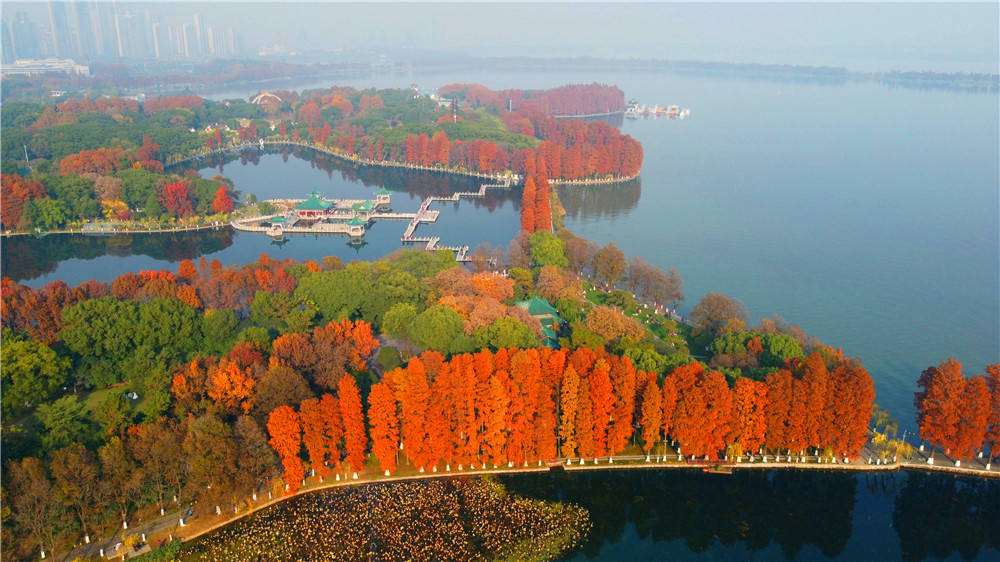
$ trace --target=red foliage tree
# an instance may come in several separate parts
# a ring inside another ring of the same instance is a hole
[[[396,458],[399,442],[399,426],[397,412],[397,403],[388,384],[382,382],[372,386],[369,396],[368,418],[372,442],[372,451],[380,463],[380,467],[387,475],[396,471]]]
[[[730,430],[728,442],[739,445],[740,451],[756,452],[763,444],[766,428],[767,387],[764,383],[747,378],[741,377],[735,383],[733,389],[733,405],[731,413]]]
[[[30,201],[48,196],[41,182],[25,178],[16,174],[2,174],[0,180],[2,199],[0,203],[0,220],[5,228],[16,228],[20,226],[24,205]]]
[[[330,470],[326,464],[327,448],[321,411],[320,400],[315,398],[311,398],[301,402],[299,406],[299,412],[303,433],[302,440],[308,454],[311,467],[321,479],[327,476]]]
[[[365,431],[364,418],[359,390],[352,376],[346,376],[341,378],[338,384],[338,399],[344,430],[345,449],[347,461],[354,472],[361,472],[364,467],[365,450],[368,442]]]
[[[989,420],[988,421],[988,430],[986,436],[986,444],[990,449],[992,457],[1000,457],[1000,364],[993,364],[986,367],[986,372],[987,384],[991,395]]]
[[[522,193],[521,212],[521,230],[529,234],[534,232],[536,224],[535,213],[536,188],[534,178],[529,176],[525,180]]]
[[[160,194],[159,200],[165,211],[168,213],[181,218],[189,216],[193,214],[193,207],[188,195],[188,188],[183,182],[174,182],[167,185]]]
[[[289,406],[281,406],[270,412],[267,427],[270,438],[269,443],[281,458],[283,469],[283,477],[287,486],[286,495],[293,495],[298,491],[305,474],[304,468],[298,455],[302,445],[302,429],[299,415]]]
[[[663,417],[662,398],[662,392],[656,381],[656,374],[648,374],[641,393],[641,411],[640,424],[642,429],[643,449],[647,456],[660,437]]]
[[[69,155],[60,160],[59,169],[60,175],[93,173],[100,175],[108,175],[114,172],[132,166],[132,158],[124,149],[116,148],[99,148],[92,150],[83,150],[78,153]]]
[[[917,413],[917,421],[921,436],[934,445],[942,447],[948,455],[958,444],[956,439],[961,418],[962,399],[964,387],[964,377],[961,364],[952,358],[935,367],[930,367],[921,374],[917,385],[924,390],[915,394],[915,406]]]
[[[233,207],[233,198],[228,193],[226,186],[220,185],[213,199],[211,206],[212,210],[217,213],[230,213]]]

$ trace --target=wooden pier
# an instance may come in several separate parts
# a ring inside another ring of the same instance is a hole
[[[433,252],[447,250],[454,252],[456,261],[469,262],[470,245],[441,245],[439,236],[419,237],[414,235],[419,224],[436,222],[440,215],[440,210],[428,208],[435,202],[458,202],[463,198],[483,198],[488,189],[507,189],[511,185],[510,180],[503,183],[482,184],[476,192],[459,192],[446,196],[428,196],[421,204],[416,212],[409,213],[389,211],[389,197],[381,194],[378,200],[320,199],[330,207],[315,216],[300,216],[295,207],[307,199],[275,199],[267,201],[284,209],[281,213],[246,218],[232,221],[231,226],[237,231],[264,233],[270,236],[280,236],[284,234],[345,234],[354,238],[361,238],[372,220],[409,220],[400,242],[407,244],[421,244],[420,249]],[[365,204],[367,210],[360,210],[360,206]]]
[[[475,192],[457,192],[449,196],[430,196],[423,201],[415,219],[411,220],[401,239],[402,243],[417,244],[424,244],[423,250],[434,252],[441,250],[449,250],[454,252],[456,261],[465,262],[469,261],[470,246],[466,245],[456,246],[440,244],[440,237],[415,237],[414,232],[421,222],[434,222],[418,220],[425,213],[435,213],[435,220],[439,211],[435,210],[429,210],[429,205],[434,202],[458,202],[462,197],[471,198],[479,198],[484,197],[487,189],[496,188],[501,188],[505,189],[510,187],[510,183],[500,184],[482,184],[479,190]]]

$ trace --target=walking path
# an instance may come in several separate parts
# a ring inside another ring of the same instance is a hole
[[[915,452],[913,460],[898,462],[881,462],[872,451],[867,449],[858,457],[846,460],[812,455],[803,456],[746,454],[738,460],[708,460],[683,457],[675,451],[648,456],[621,456],[593,458],[560,458],[550,463],[539,463],[517,467],[504,467],[446,470],[385,477],[378,470],[370,469],[355,479],[344,476],[321,482],[318,477],[307,477],[306,484],[294,495],[300,495],[326,489],[386,482],[495,474],[533,473],[554,470],[566,471],[651,469],[756,470],[791,469],[857,471],[893,471],[903,469],[924,470],[979,477],[1000,478],[1000,466],[991,465],[987,459],[977,459],[957,467],[954,460],[939,452]],[[127,530],[127,534],[145,533],[150,542],[163,538],[173,538],[189,541],[231,523],[263,508],[294,497],[267,493],[268,497],[248,502],[253,508],[231,515],[201,514],[202,523],[179,525],[183,509]],[[121,557],[120,551],[115,556],[115,545],[123,540],[120,529],[112,538],[82,546],[54,558],[61,561],[98,556],[101,548],[109,558]],[[211,517],[215,520],[205,524]]]

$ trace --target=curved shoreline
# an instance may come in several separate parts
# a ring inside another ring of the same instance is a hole
[[[685,462],[628,462],[617,464],[608,462],[606,456],[601,464],[565,465],[566,459],[560,459],[560,471],[629,470],[695,470],[718,466],[730,467],[736,470],[778,470],[797,469],[854,472],[881,472],[905,470],[919,470],[985,478],[1000,478],[1000,471],[990,471],[907,462],[877,465],[854,464],[769,462],[741,463],[725,462],[697,464]],[[482,476],[500,474],[524,474],[549,472],[553,469],[548,466],[535,467],[523,467],[431,472],[413,475],[381,477],[353,480],[331,480],[304,488],[291,495],[282,495],[263,501],[251,508],[222,521],[213,524],[190,535],[179,537],[184,541],[190,541],[233,523],[262,509],[296,497],[337,488],[353,487],[381,483],[467,476]]]
[[[441,167],[434,167],[384,160],[370,160],[333,151],[327,147],[322,147],[306,143],[281,140],[272,138],[261,143],[248,143],[200,152],[196,154],[171,161],[164,166],[173,166],[214,155],[221,155],[226,153],[248,149],[259,149],[265,146],[294,146],[310,149],[356,165],[389,168],[397,168],[472,177],[495,181],[503,181],[513,176],[509,174],[488,174]],[[27,236],[39,236],[53,234],[69,234],[110,235],[148,233],[163,233],[200,230],[230,226],[227,222],[225,225],[203,225],[154,229],[104,231],[89,231],[70,229],[49,230],[40,232],[25,232],[6,230],[0,231],[0,237]],[[556,186],[614,185],[629,182],[639,177],[638,173],[632,176],[570,180],[562,179],[551,179],[549,185]]]
[[[490,174],[457,169],[448,167],[438,167],[386,160],[371,160],[357,156],[345,154],[327,147],[299,141],[292,141],[277,137],[266,137],[255,143],[245,143],[201,152],[165,163],[165,166],[172,166],[207,156],[254,148],[260,149],[264,146],[294,146],[310,149],[334,157],[343,161],[359,165],[389,168],[400,168],[457,175],[490,180],[502,180],[511,176],[519,177],[515,174],[506,174],[500,173]],[[592,185],[625,183],[640,177],[638,173],[630,176],[568,180],[564,179],[550,179],[550,185]]]

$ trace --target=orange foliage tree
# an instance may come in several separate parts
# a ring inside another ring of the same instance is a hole
[[[253,390],[256,382],[250,375],[248,369],[244,369],[235,363],[223,359],[211,375],[211,384],[208,395],[224,412],[231,413],[241,412],[245,414],[250,412],[253,406]]]
[[[367,445],[367,437],[365,431],[364,418],[359,390],[352,376],[346,376],[341,378],[338,384],[338,399],[344,430],[344,436],[346,456],[346,460],[354,472],[361,472],[364,467],[365,450]]]
[[[41,182],[25,178],[16,174],[2,174],[0,180],[2,199],[0,203],[0,221],[6,229],[21,227],[21,221],[24,205],[30,201],[47,196],[47,192]]]
[[[399,438],[399,427],[396,402],[389,385],[384,382],[372,386],[369,395],[368,417],[372,443],[372,450],[379,462],[381,470],[387,475],[396,471],[396,454],[398,450]]]
[[[286,495],[293,495],[298,491],[305,474],[304,468],[298,455],[302,445],[302,429],[299,415],[288,405],[278,407],[269,414],[267,427],[270,438],[269,443],[280,457],[283,468],[283,478],[287,484]]]
[[[131,167],[133,158],[122,148],[103,148],[84,150],[78,153],[69,155],[60,160],[59,169],[60,175],[92,173],[103,175],[107,175],[119,170]]]

